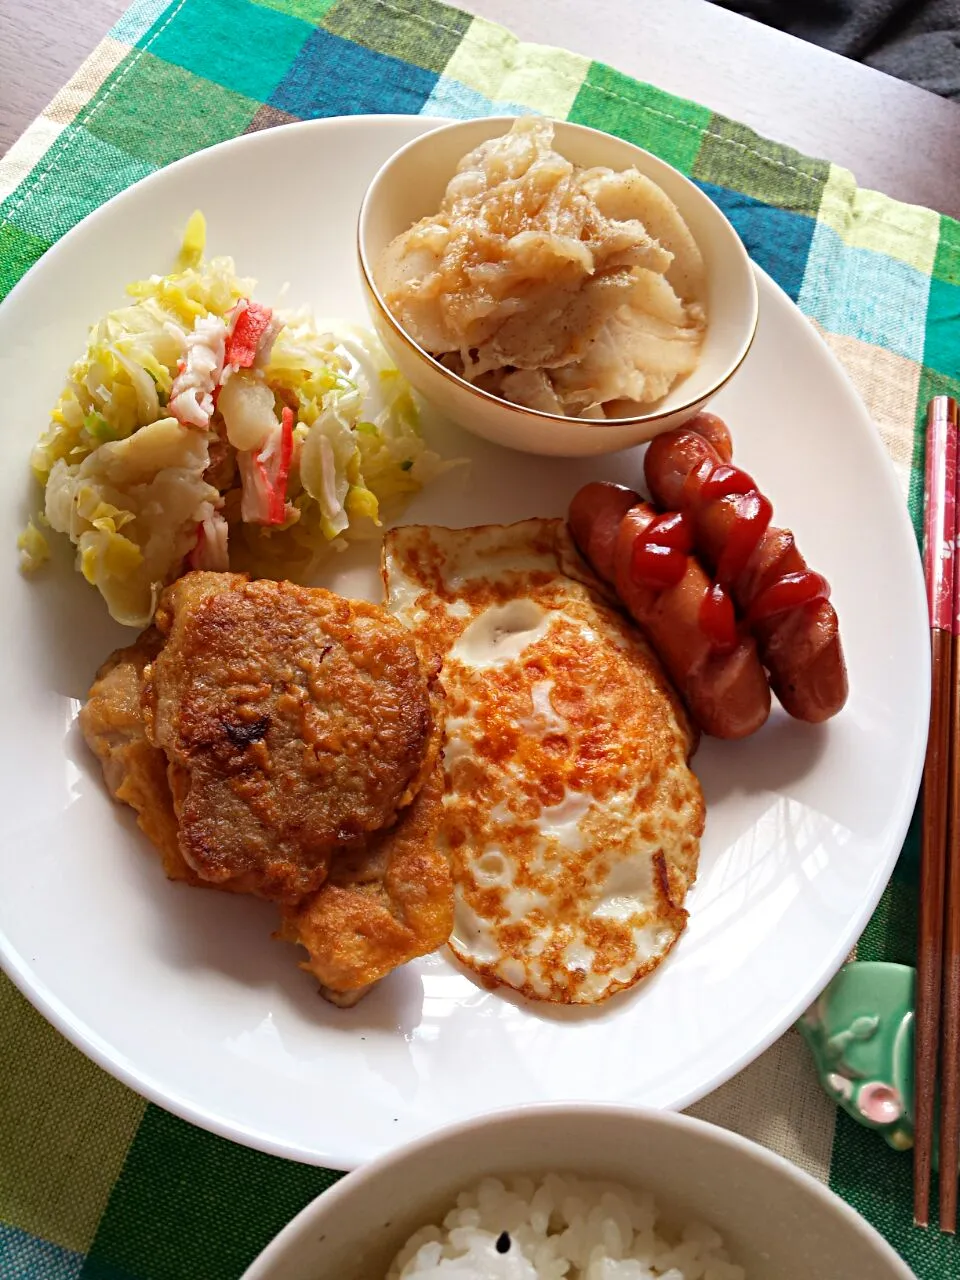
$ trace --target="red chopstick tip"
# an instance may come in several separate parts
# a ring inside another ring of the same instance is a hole
[[[928,403],[925,445],[923,558],[930,624],[932,628],[950,632],[956,629],[954,590],[954,564],[956,545],[957,454],[958,450],[956,402],[948,397],[936,397]]]

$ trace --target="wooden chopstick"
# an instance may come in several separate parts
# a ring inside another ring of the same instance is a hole
[[[943,915],[945,880],[945,789],[941,783],[942,774],[938,766],[946,736],[949,683],[947,676],[950,654],[949,636],[937,629],[931,633],[932,688],[930,722],[923,788],[919,930],[917,958],[914,1091],[915,1095],[914,1144],[914,1222],[923,1228],[929,1224],[929,1202],[940,1023],[943,946]]]
[[[955,620],[953,563],[956,538],[956,494],[957,450],[956,405],[946,397],[937,397],[928,405],[925,473],[924,562],[931,630],[931,708],[923,787],[919,934],[917,957],[914,1076],[915,1111],[914,1184],[914,1221],[923,1228],[929,1224],[930,1184],[940,1030],[946,869],[947,821],[951,707],[952,635]]]
[[[960,1153],[960,741],[960,563],[960,555],[955,554],[953,560],[954,619],[951,638],[952,668],[950,702],[950,752],[947,768],[946,804],[947,822],[945,849],[946,875],[946,902],[942,975],[943,1036],[941,1051],[941,1107],[939,1157],[940,1187],[940,1229],[951,1234],[956,1234]],[[955,437],[958,427],[958,406],[954,400],[944,397],[943,413]],[[955,535],[960,534],[960,507],[955,511],[958,524]]]

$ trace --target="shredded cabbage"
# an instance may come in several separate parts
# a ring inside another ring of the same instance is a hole
[[[451,465],[427,448],[419,431],[417,408],[407,385],[371,332],[343,322],[318,323],[308,310],[274,315],[258,339],[254,358],[225,357],[239,316],[252,300],[254,282],[239,277],[230,257],[204,258],[206,229],[199,210],[187,223],[176,271],[128,285],[129,301],[92,326],[84,355],[72,366],[46,432],[32,451],[32,470],[45,489],[43,520],[77,546],[77,567],[103,594],[113,617],[136,627],[149,623],[160,589],[193,563],[224,563],[227,547],[230,566],[269,576],[303,579],[332,547],[340,549],[348,538],[369,536],[413,494]],[[293,449],[288,475],[265,481],[262,461],[279,438],[280,420],[289,409],[293,416]],[[36,569],[50,551],[32,521],[18,540],[24,570]],[[253,483],[274,486],[273,500],[253,493]]]
[[[153,276],[128,286],[127,291],[135,301],[110,313],[91,328],[84,356],[71,367],[64,389],[52,413],[50,426],[33,450],[32,465],[37,478],[45,484],[55,461],[62,458],[77,464],[104,441],[122,439],[163,415],[188,335],[197,320],[211,315],[225,318],[239,300],[252,291],[253,281],[237,278],[232,258],[219,257],[206,262],[202,259],[203,216],[196,212],[189,222],[182,252],[183,268],[166,276]]]
[[[238,563],[264,576],[307,577],[331,546],[338,549],[349,539],[375,536],[385,517],[398,513],[406,500],[452,465],[427,448],[419,429],[418,412],[407,384],[372,332],[342,321],[318,323],[308,310],[286,315],[263,375],[281,403],[296,404],[295,461],[287,494],[293,506],[283,527],[245,526],[245,551]]]
[[[151,619],[160,588],[198,542],[197,530],[221,496],[203,477],[209,463],[209,437],[168,417],[141,428],[126,439],[101,445],[78,465],[69,466],[63,458],[54,463],[46,489],[46,515],[52,528],[68,535],[78,548],[78,566],[84,577],[101,591],[115,620],[140,627]]]
[[[49,558],[51,553],[47,539],[30,519],[16,542],[21,555],[20,561],[21,569],[26,573],[32,573],[41,567]]]

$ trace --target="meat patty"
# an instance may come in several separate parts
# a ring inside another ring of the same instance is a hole
[[[302,945],[310,955],[301,967],[317,976],[324,997],[341,1007],[352,1005],[377,981],[395,968],[446,943],[453,926],[453,885],[447,857],[438,849],[437,836],[441,818],[444,783],[442,765],[438,759],[428,780],[394,827],[368,837],[361,847],[335,855],[324,885],[296,907],[283,908],[279,938]]]
[[[163,593],[155,620],[167,643],[144,673],[143,708],[148,740],[166,752],[183,857],[203,880],[215,883],[233,879],[246,891],[289,904],[317,889],[324,880],[332,851],[392,823],[430,775],[438,754],[442,727],[431,708],[432,677],[423,669],[411,635],[379,607],[287,582],[251,581],[245,575],[196,572],[185,575]]]
[[[140,703],[140,688],[143,669],[158,655],[164,639],[155,628],[148,628],[134,645],[115,651],[100,668],[78,719],[87,744],[100,760],[106,784],[115,799],[134,808],[139,825],[158,850],[169,879],[198,884],[202,882],[180,853],[177,821],[167,775],[167,761],[164,752],[147,741]]]

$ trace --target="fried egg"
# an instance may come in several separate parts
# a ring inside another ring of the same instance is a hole
[[[696,738],[655,656],[634,628],[604,598],[603,589],[579,556],[561,519],[541,519],[463,530],[408,525],[386,534],[383,567],[388,609],[415,632],[422,651],[442,660],[447,709],[444,755],[445,792],[440,840],[450,860],[455,886],[455,919],[450,945],[457,958],[489,985],[504,984],[533,999],[572,1004],[597,1003],[640,980],[663,960],[686,926],[685,896],[696,875],[704,808],[700,786],[688,763]]]

